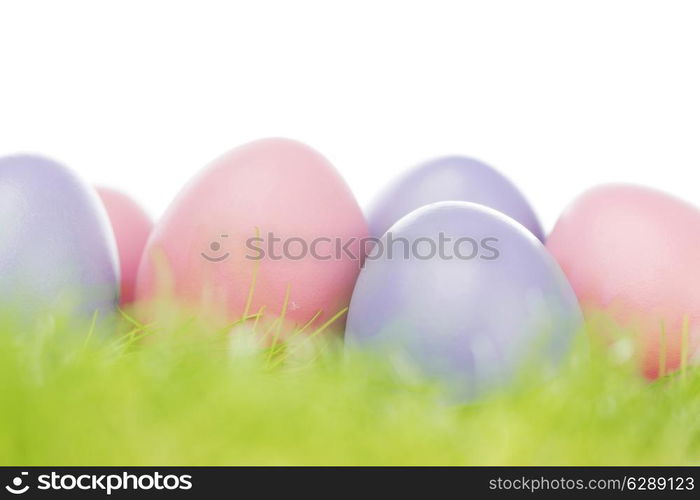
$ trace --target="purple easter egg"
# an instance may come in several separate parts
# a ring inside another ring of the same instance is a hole
[[[59,313],[91,315],[97,310],[107,313],[114,311],[118,302],[119,274],[116,246],[105,210],[93,189],[84,183],[72,172],[63,166],[45,158],[27,155],[0,157],[0,308],[14,310],[20,317],[53,310]]]
[[[353,293],[347,322],[346,345],[348,349],[369,348],[378,352],[407,358],[431,378],[442,380],[459,399],[468,399],[488,388],[506,383],[526,362],[547,360],[553,364],[565,354],[575,333],[582,326],[582,317],[577,300],[563,273],[540,241],[521,225],[499,212],[479,204],[464,202],[440,202],[423,207],[400,219],[381,239],[367,257]]]
[[[488,165],[468,157],[450,156],[432,160],[419,165],[406,173],[390,184],[374,203],[368,214],[370,233],[373,237],[380,237],[398,220],[414,210],[431,203],[446,201],[462,201],[478,203],[499,211],[513,218],[532,232],[540,241],[544,241],[544,234],[536,215],[523,195],[506,177]]]

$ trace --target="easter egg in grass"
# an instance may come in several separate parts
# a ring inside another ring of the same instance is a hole
[[[440,202],[423,207],[402,218],[390,228],[367,256],[353,293],[347,324],[346,343],[348,349],[368,349],[389,362],[397,358],[412,363],[426,375],[446,383],[456,397],[468,399],[483,391],[511,380],[528,362],[554,364],[566,354],[574,334],[581,326],[581,313],[574,294],[557,264],[539,240],[520,224],[501,213],[478,204],[463,202]]]
[[[176,304],[195,314],[203,313],[219,322],[235,322],[262,313],[267,317],[281,318],[286,330],[319,328],[329,321],[341,329],[344,322],[343,312],[347,307],[362,258],[361,239],[367,236],[366,222],[349,188],[331,164],[319,153],[296,141],[273,138],[252,142],[226,153],[203,170],[181,191],[152,232],[140,266],[137,287],[137,300],[148,310],[148,304],[163,296],[170,296]]]
[[[571,204],[560,217],[547,241],[547,247],[565,272],[587,315],[601,326],[598,330],[609,343],[627,343],[642,373],[650,379],[669,373],[691,362],[700,345],[700,261],[700,210],[688,203],[653,189],[629,185],[605,185],[587,191]]]
[[[45,313],[76,314],[83,317],[90,317],[96,313],[109,314],[114,311],[119,299],[119,267],[114,239],[105,210],[94,190],[69,169],[47,158],[31,155],[18,155],[0,158],[0,304],[26,318]]]
[[[135,287],[138,268],[145,245],[152,229],[153,224],[147,213],[132,199],[126,195],[116,190],[104,187],[97,187],[97,191],[106,209],[115,236],[119,257],[121,273],[121,286],[120,301],[122,305],[130,304],[134,299]]]

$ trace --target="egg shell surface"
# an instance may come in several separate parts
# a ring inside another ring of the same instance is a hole
[[[690,204],[653,189],[628,185],[605,185],[590,190],[574,201],[560,217],[548,239],[547,246],[568,277],[587,315],[592,318],[604,314],[616,324],[630,330],[634,338],[634,349],[643,374],[651,379],[679,368],[684,350],[688,362],[698,349],[700,339],[700,211]]]
[[[98,310],[104,313],[112,313],[118,303],[119,289],[119,269],[115,242],[105,210],[94,190],[67,168],[47,158],[29,155],[0,157],[0,303],[25,316],[46,312],[92,314]]]
[[[544,240],[543,232],[536,215],[524,196],[508,179],[495,169],[475,159],[458,156],[449,156],[432,160],[419,165],[401,176],[393,182],[381,193],[368,212],[368,220],[371,236],[380,237],[399,219],[416,209],[431,203],[443,201],[462,201],[478,203],[499,211],[511,217],[526,227],[540,240]]]
[[[350,190],[331,164],[316,151],[296,141],[272,138],[256,141],[235,149],[216,160],[191,181],[177,197],[152,232],[140,268],[137,287],[137,300],[146,303],[160,295],[173,293],[176,301],[189,309],[214,311],[213,317],[221,313],[230,322],[259,313],[281,317],[294,328],[308,323],[318,326],[346,308],[360,267],[361,247],[359,239],[367,237],[366,221]],[[336,241],[341,241],[356,258],[334,251]],[[301,247],[310,247],[314,240],[317,258]]]
[[[537,360],[558,360],[568,349],[569,344],[581,324],[582,316],[574,294],[558,266],[538,239],[517,222],[499,212],[477,204],[462,202],[441,202],[424,207],[399,220],[382,239],[383,253],[369,252],[354,291],[347,323],[346,344],[349,349],[370,347],[391,357],[397,353],[416,365],[425,373],[446,383],[458,397],[467,399],[490,387],[504,383],[533,355]],[[439,250],[428,241],[438,242],[441,234],[451,240]],[[393,235],[396,247],[393,257],[388,254],[389,234]],[[416,246],[406,257],[401,238]]]
[[[138,267],[147,241],[153,226],[152,221],[146,212],[130,197],[116,190],[104,187],[96,187],[97,191],[106,209],[115,236],[119,257],[121,273],[121,297],[120,304],[125,305],[131,303],[134,299]]]

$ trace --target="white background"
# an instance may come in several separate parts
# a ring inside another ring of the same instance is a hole
[[[90,181],[120,188],[138,200],[157,217],[184,183],[203,165],[233,146],[264,136],[287,136],[302,140],[322,152],[338,167],[364,206],[388,180],[412,164],[441,154],[460,153],[479,158],[503,171],[525,192],[548,230],[566,205],[583,190],[600,182],[625,181],[655,186],[700,204],[700,43],[700,1],[495,1],[469,2],[421,1],[252,1],[230,2],[190,1],[0,1],[0,154],[26,151],[43,153],[70,165]]]

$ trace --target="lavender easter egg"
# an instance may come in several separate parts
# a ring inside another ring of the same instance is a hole
[[[263,312],[266,317],[282,318],[287,328],[301,328],[307,323],[306,331],[311,331],[341,313],[347,306],[360,265],[361,253],[360,239],[367,237],[366,221],[350,190],[331,164],[313,149],[294,141],[283,139],[264,139],[234,149],[213,162],[186,186],[156,225],[150,238],[140,267],[137,286],[137,301],[147,306],[163,295],[171,295],[174,304],[201,317],[204,310],[211,321],[236,321]]]
[[[442,202],[423,207],[402,218],[382,237],[381,242],[368,255],[354,290],[347,323],[346,340],[349,349],[370,348],[387,355],[388,359],[398,355],[413,363],[427,375],[443,381],[460,397],[468,398],[488,388],[506,382],[527,360],[557,360],[567,351],[570,341],[581,324],[581,313],[575,296],[559,267],[538,239],[517,222],[499,212],[477,204],[462,202]]]
[[[442,201],[462,201],[478,203],[494,209],[511,217],[527,228],[539,239],[543,241],[543,232],[534,211],[520,191],[503,175],[488,165],[471,158],[456,156],[449,156],[426,162],[417,166],[391,183],[378,198],[368,212],[368,222],[371,235],[378,238],[403,216],[424,205]]]
[[[114,240],[105,211],[95,192],[72,172],[56,162],[37,156],[22,155],[0,158],[0,305],[28,315],[40,312],[79,313],[91,315],[98,310],[106,314],[114,311],[119,295],[119,270]]]
[[[97,191],[106,209],[115,236],[118,252],[121,272],[120,301],[122,305],[130,304],[134,299],[137,272],[146,243],[152,229],[153,223],[148,215],[134,200],[122,193],[115,190],[98,186]]]
[[[575,200],[561,216],[548,239],[547,246],[568,277],[587,315],[606,340],[629,345],[643,375],[652,379],[677,369],[685,363],[691,363],[700,351],[700,221],[700,210],[690,204],[653,189],[626,185],[607,185],[590,190]]]

